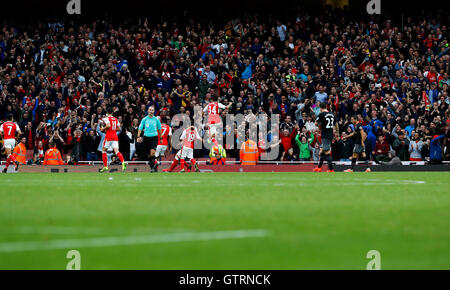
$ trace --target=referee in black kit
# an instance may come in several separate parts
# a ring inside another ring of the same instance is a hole
[[[155,108],[151,105],[148,109],[148,115],[143,118],[139,126],[138,133],[138,137],[140,137],[143,131],[144,133],[143,142],[144,146],[144,151],[149,152],[149,158],[150,172],[156,172],[155,165],[155,154],[158,141],[161,136],[161,125],[160,120],[156,117],[154,115]]]

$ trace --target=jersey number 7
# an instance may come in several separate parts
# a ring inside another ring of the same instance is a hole
[[[10,135],[12,130],[13,126],[9,125],[7,126],[5,126],[9,129],[8,134],[9,135]]]

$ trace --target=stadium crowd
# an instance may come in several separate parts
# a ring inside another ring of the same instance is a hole
[[[389,162],[391,149],[402,160],[430,160],[437,163],[450,159],[449,68],[449,18],[429,17],[406,18],[403,26],[383,18],[353,19],[333,10],[325,10],[319,17],[298,13],[297,17],[290,19],[260,18],[256,15],[226,21],[221,25],[206,24],[190,19],[182,25],[166,21],[153,22],[143,17],[133,23],[111,23],[101,19],[87,23],[66,21],[40,22],[33,27],[2,24],[0,35],[0,121],[12,114],[22,130],[27,150],[34,150],[34,163],[41,163],[50,142],[63,153],[64,162],[75,163],[81,160],[100,160],[103,134],[99,129],[99,120],[110,106],[123,126],[119,136],[120,150],[127,160],[146,160],[141,138],[137,138],[138,127],[149,106],[154,106],[163,123],[168,122],[178,113],[186,113],[192,119],[195,105],[203,107],[215,97],[227,107],[222,114],[279,114],[280,121],[279,134],[269,134],[257,143],[262,152],[279,145],[279,160],[319,160],[320,129],[315,122],[320,102],[327,102],[329,110],[335,113],[339,128],[332,146],[332,160],[350,160],[352,153],[352,140],[345,137],[354,129],[349,116],[357,115],[367,133],[366,147],[371,159],[377,162]],[[236,136],[236,146],[226,148],[230,156],[238,158],[237,148],[244,141],[242,136]],[[223,136],[237,134],[236,127],[225,126]],[[195,153],[207,157],[208,150]]]

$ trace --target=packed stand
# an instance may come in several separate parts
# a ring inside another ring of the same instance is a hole
[[[12,114],[26,138],[26,148],[35,153],[29,163],[42,163],[44,153],[52,143],[62,154],[64,162],[70,164],[83,160],[92,161],[101,160],[103,134],[99,127],[99,121],[111,106],[122,127],[118,141],[125,160],[146,160],[146,153],[142,149],[142,138],[137,138],[138,127],[149,106],[154,106],[163,121],[169,120],[179,113],[186,113],[192,120],[195,106],[203,107],[215,98],[228,107],[221,113],[224,121],[226,113],[245,114],[249,119],[262,113],[279,115],[279,128],[268,127],[269,134],[260,137],[258,144],[262,153],[279,148],[278,161],[317,161],[321,142],[320,129],[316,123],[320,102],[325,102],[338,120],[339,130],[332,145],[332,160],[350,160],[352,153],[352,140],[345,137],[354,129],[349,116],[357,115],[367,134],[366,147],[371,159],[377,163],[386,162],[398,157],[402,161],[426,160],[435,163],[450,159],[449,76],[449,43],[448,18],[406,18],[403,27],[386,19],[352,19],[328,9],[318,18],[299,13],[296,18],[279,20],[254,17],[229,20],[220,25],[205,25],[190,19],[186,25],[167,22],[152,23],[146,18],[140,18],[135,24],[109,23],[105,20],[75,24],[71,22],[41,22],[35,27],[3,25],[0,34],[0,119],[5,121],[8,114]],[[237,134],[239,125],[224,125],[223,136],[234,135],[235,144],[226,148],[231,158],[239,158],[238,149],[246,137]],[[210,151],[206,149],[195,154],[206,157]]]

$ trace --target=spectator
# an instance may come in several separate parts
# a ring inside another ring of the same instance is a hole
[[[87,135],[83,133],[82,139],[84,146],[84,150],[86,153],[86,160],[89,161],[97,161],[98,159],[97,152],[96,152],[98,148],[100,140],[100,138],[96,133],[94,130],[89,130]]]
[[[328,95],[327,94],[325,91],[325,87],[323,86],[319,86],[319,91],[315,92],[314,98],[315,102],[318,102],[323,103],[327,102]]]
[[[287,33],[287,29],[286,26],[281,23],[281,21],[277,21],[277,31],[280,41],[283,42],[285,41]]]
[[[338,139],[337,144],[338,142],[337,147],[340,154],[338,155],[340,161],[351,161],[350,158],[352,156],[353,152],[354,143],[352,138],[347,138],[347,134],[348,135],[346,131],[343,131],[340,139]]]
[[[416,119],[412,118],[409,125],[405,127],[405,131],[407,132],[407,135],[410,139],[412,135],[411,134],[414,129],[415,129],[415,120]]]
[[[440,142],[444,137],[444,135],[434,135],[432,140],[430,142],[430,163],[433,164],[441,164],[442,162],[442,148]]]
[[[315,145],[311,146],[311,144],[309,144],[309,148],[312,153],[313,161],[317,162],[321,158],[319,157],[320,151],[320,146],[318,142],[316,142],[312,143]]]
[[[389,161],[381,161],[381,164],[384,165],[402,165],[402,163],[399,157],[396,156],[396,152],[394,150],[390,150],[388,154]]]
[[[375,148],[373,152],[374,159],[376,162],[377,163],[381,163],[382,161],[386,162],[389,161],[388,152],[389,154],[390,148],[389,144],[385,141],[385,137],[384,135],[380,135],[378,138],[378,140],[376,143]]]
[[[304,125],[306,129],[308,132],[312,132],[316,131],[317,128],[315,123],[312,119],[312,116],[311,115],[307,115],[305,124]]]
[[[284,149],[284,153],[286,154],[288,153],[287,151],[292,148],[292,142],[297,132],[297,127],[293,127],[295,128],[290,133],[288,129],[284,129],[281,136],[280,135],[280,139]]]
[[[42,141],[39,141],[37,146],[34,148],[33,159],[33,163],[38,165],[42,164],[42,163],[44,159],[45,153],[45,149],[43,145]]]
[[[311,157],[310,145],[313,141],[314,140],[314,136],[311,132],[310,134],[310,138],[307,138],[306,135],[300,133],[296,135],[295,140],[299,150],[299,160],[302,161],[310,161]]]
[[[418,132],[412,132],[413,136],[412,135],[411,141],[409,145],[410,161],[421,161],[423,160],[422,155],[422,151],[423,143]]]
[[[80,129],[76,129],[71,143],[72,151],[70,158],[68,161],[68,164],[75,164],[79,162],[83,153],[83,149],[82,138],[83,133]]]
[[[396,155],[401,159],[399,160],[405,161],[409,160],[409,140],[405,138],[405,134],[403,131],[398,133],[398,137],[397,138],[393,143],[392,148],[396,151]]]
[[[366,131],[367,135],[366,142],[368,146],[366,148],[367,152],[369,156],[370,157],[374,148],[375,148],[377,139],[374,133],[373,134],[373,130],[372,126],[365,126],[364,128]]]
[[[133,133],[128,130],[127,129],[126,134],[128,138],[130,150],[129,148],[129,159],[127,160],[133,160],[136,150],[135,134],[134,136]]]
[[[293,153],[295,152],[294,151],[293,148],[290,148],[287,153],[285,152],[283,152],[283,155],[282,160],[285,161],[298,161],[299,159],[297,155]]]
[[[378,119],[377,112],[378,111],[373,110],[371,114],[371,120],[369,123],[369,124],[372,128],[375,135],[381,133],[383,126],[384,125],[382,121]],[[386,154],[387,156],[387,153]]]

